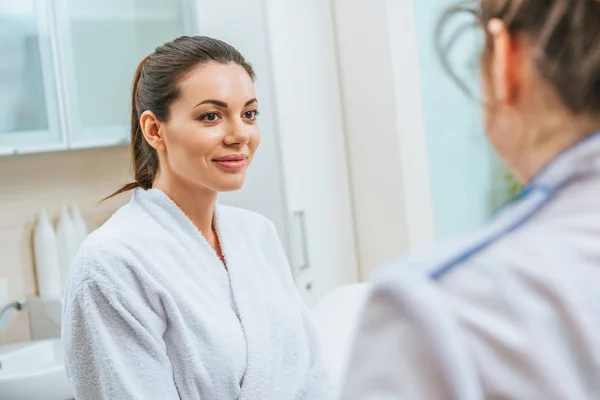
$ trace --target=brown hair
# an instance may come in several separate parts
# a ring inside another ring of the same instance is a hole
[[[111,195],[107,199],[136,188],[151,189],[159,166],[157,151],[148,144],[144,137],[140,123],[141,114],[147,110],[152,111],[159,121],[168,121],[170,106],[179,96],[179,82],[193,69],[202,64],[213,62],[223,64],[234,63],[244,68],[253,81],[256,77],[253,68],[235,48],[224,42],[216,39],[200,36],[183,36],[156,48],[154,52],[143,59],[138,66],[133,81],[131,111],[131,156],[134,173],[134,182],[127,184]]]
[[[457,76],[449,64],[447,52],[468,25],[464,25],[448,38],[444,35],[447,24],[451,19],[459,14],[469,13],[475,17],[475,24],[485,30],[485,48],[482,55],[484,60],[490,55],[493,46],[487,26],[491,19],[501,19],[511,33],[525,35],[535,48],[534,61],[540,76],[554,88],[565,106],[575,114],[600,115],[600,0],[479,0],[477,1],[463,1],[448,9],[441,18],[437,32],[437,48],[445,68],[462,89],[468,91],[467,87]]]

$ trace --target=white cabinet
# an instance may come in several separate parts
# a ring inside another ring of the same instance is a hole
[[[0,0],[0,49],[2,56],[0,63],[0,154],[105,146],[123,143],[129,140],[130,94],[133,75],[140,60],[161,44],[190,31],[191,3],[186,0]]]
[[[34,151],[39,148],[52,149],[65,148],[64,136],[60,128],[57,95],[55,60],[53,56],[49,6],[47,2],[28,0],[0,0],[0,155],[14,153],[19,150]]]
[[[330,0],[265,0],[269,38],[270,59],[281,147],[282,163],[287,185],[285,189],[290,218],[291,254],[300,290],[311,304],[336,287],[358,282],[358,257],[355,240],[341,95],[336,54],[337,54]]]

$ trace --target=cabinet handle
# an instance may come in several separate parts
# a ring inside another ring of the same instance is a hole
[[[296,262],[298,271],[303,271],[310,268],[310,263],[307,239],[306,227],[305,214],[304,210],[298,210],[293,213],[294,220],[295,234],[295,239],[297,251],[296,252]]]

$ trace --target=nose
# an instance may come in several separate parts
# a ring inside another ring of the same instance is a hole
[[[244,145],[248,143],[250,135],[249,131],[250,127],[240,119],[232,122],[228,133],[225,138],[224,143],[229,146]]]

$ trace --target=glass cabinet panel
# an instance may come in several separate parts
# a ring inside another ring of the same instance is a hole
[[[129,137],[130,94],[132,79],[139,61],[157,46],[189,31],[185,18],[186,12],[190,15],[186,0],[58,0],[57,15],[60,51],[63,61],[71,148],[109,145],[127,141]]]
[[[56,149],[66,147],[59,121],[59,114],[57,100],[55,60],[52,49],[50,8],[48,0],[0,0],[0,154]]]

